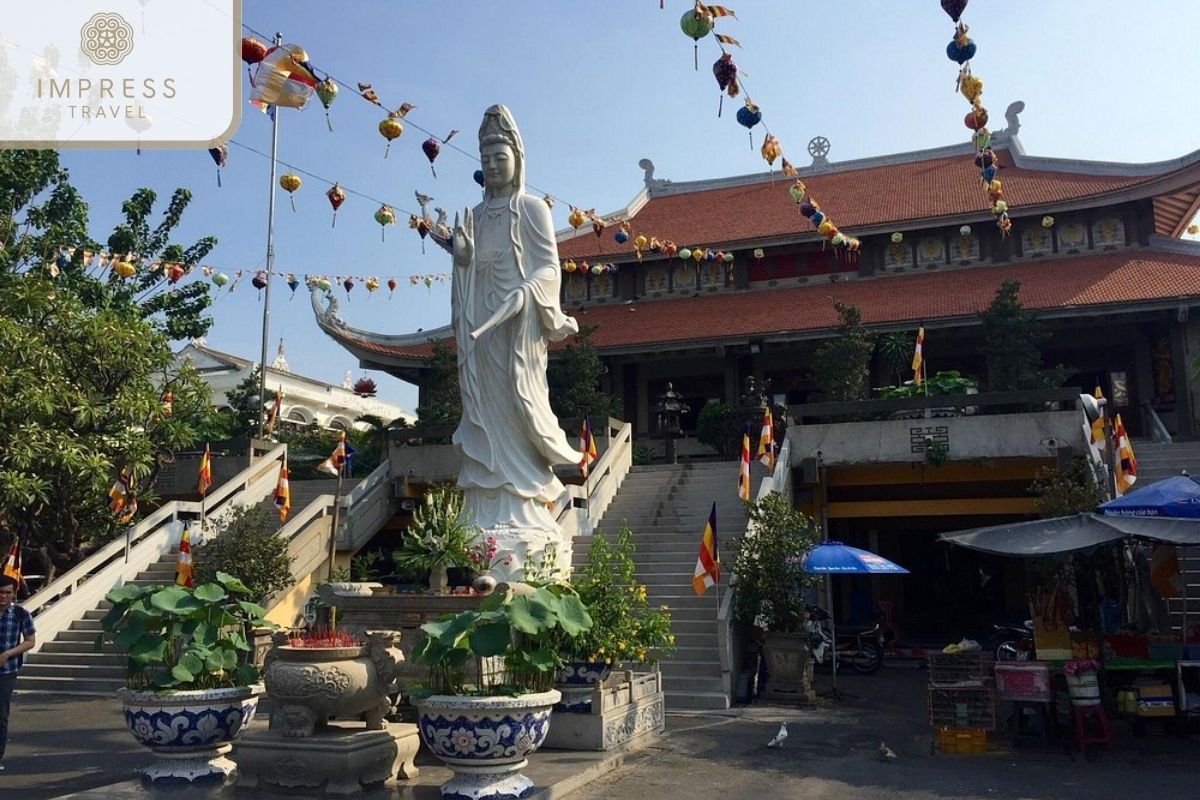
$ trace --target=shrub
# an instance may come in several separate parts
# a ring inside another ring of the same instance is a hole
[[[276,513],[257,506],[233,510],[221,523],[218,533],[195,547],[193,553],[196,584],[214,582],[218,572],[237,574],[249,590],[251,599],[256,603],[263,604],[278,593],[291,588],[294,583],[287,541],[278,534],[279,525]]]
[[[803,556],[818,542],[818,526],[811,518],[793,508],[788,499],[781,495],[772,493],[747,506],[753,528],[734,545],[733,584],[736,591],[733,613],[738,623],[751,624],[760,616],[767,630],[784,633],[800,632],[805,617],[803,587],[813,581],[800,570]]]
[[[697,439],[702,443],[714,448],[724,458],[730,459],[736,456],[740,447],[742,432],[738,422],[737,409],[733,404],[722,402],[709,402],[700,410],[697,419]]]

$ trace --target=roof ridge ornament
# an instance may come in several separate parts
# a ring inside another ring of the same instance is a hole
[[[999,140],[1003,140],[1007,141],[1018,135],[1021,126],[1019,116],[1025,109],[1025,101],[1018,100],[1009,104],[1005,112],[1005,119],[1009,126],[1004,129],[993,133],[993,141]]]
[[[826,137],[818,135],[812,138],[807,145],[807,150],[813,160],[811,166],[817,168],[830,166],[827,156],[831,148],[830,142]]]
[[[651,159],[647,158],[641,158],[638,163],[639,168],[643,169],[644,173],[644,184],[647,190],[651,192],[657,189],[663,189],[667,187],[671,184],[670,180],[654,178],[655,166]]]

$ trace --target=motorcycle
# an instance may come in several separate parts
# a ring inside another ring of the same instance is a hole
[[[997,661],[1025,661],[1034,660],[1035,654],[1032,620],[1026,620],[1022,625],[1010,624],[994,624],[995,632],[988,640],[985,646],[985,652],[991,653]]]
[[[836,651],[839,665],[845,664],[859,674],[874,674],[883,665],[885,633],[881,624],[877,623],[871,628],[838,628]],[[819,606],[808,606],[810,645],[817,665],[831,665],[834,647],[830,633],[831,619],[829,613]]]

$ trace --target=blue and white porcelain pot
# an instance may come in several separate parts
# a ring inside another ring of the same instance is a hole
[[[424,744],[454,771],[454,777],[441,787],[443,800],[504,800],[526,797],[533,793],[534,783],[519,772],[527,765],[527,758],[543,744],[550,724],[552,707],[561,699],[560,691],[550,691],[512,696],[484,696],[433,695],[417,701],[419,733]]]
[[[608,678],[612,670],[612,665],[604,662],[594,662],[572,661],[561,668],[556,675],[555,687],[563,694],[561,701],[555,706],[556,710],[577,713],[587,713],[591,710],[594,687]]]
[[[231,749],[233,740],[247,730],[254,716],[263,685],[187,691],[138,691],[123,689],[118,691],[127,725],[135,738],[154,753],[159,761],[143,771],[143,777],[152,781],[169,780],[190,782],[205,779],[223,779],[233,774],[237,765],[225,756]]]

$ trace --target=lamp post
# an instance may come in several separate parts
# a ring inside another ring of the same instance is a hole
[[[666,463],[671,464],[677,463],[677,456],[675,439],[682,435],[681,422],[681,415],[690,411],[690,407],[683,401],[683,397],[674,391],[672,383],[668,382],[666,391],[657,398],[658,402],[656,407],[658,432],[663,435],[665,442],[665,451]]]
[[[770,380],[765,380],[760,384],[752,374],[745,379],[745,390],[739,400],[737,415],[743,429],[755,430],[755,426],[760,425],[765,411],[769,406],[769,396]]]

